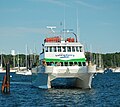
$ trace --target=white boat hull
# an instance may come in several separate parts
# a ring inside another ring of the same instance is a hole
[[[51,88],[52,84],[51,83],[52,81],[58,78],[75,78],[75,82],[74,87],[86,89],[87,88],[91,88],[91,84],[93,75],[96,71],[95,68],[96,68],[95,66],[87,67],[71,66],[65,67],[67,66],[59,67],[55,66],[57,67],[48,66],[50,67],[39,67],[38,72],[33,74],[33,80],[32,84],[37,87],[46,89]]]
[[[15,72],[17,73],[15,74],[24,75],[32,75],[32,74],[31,70],[20,70]]]

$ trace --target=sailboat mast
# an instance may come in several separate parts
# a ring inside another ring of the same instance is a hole
[[[20,61],[19,55],[19,51],[18,53],[18,70],[20,70],[20,65],[19,61]]]
[[[77,16],[77,42],[79,42],[78,39],[79,41],[78,37],[79,33],[78,26],[79,28],[78,19],[78,8],[77,10],[77,14],[76,12]]]
[[[102,67],[102,63],[101,60],[102,62],[101,56],[100,52],[99,54],[98,52],[99,58],[99,67]]]
[[[1,53],[1,69],[3,67],[2,64],[2,59],[3,61],[2,56],[2,51]]]
[[[26,46],[26,69],[28,69],[28,65],[27,58],[28,60],[27,55],[27,44]]]

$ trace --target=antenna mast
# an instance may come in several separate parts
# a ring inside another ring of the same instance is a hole
[[[65,5],[64,8],[64,30],[66,28],[65,25]],[[65,38],[65,31],[64,33],[64,40]]]
[[[77,16],[77,39],[79,42],[79,29],[78,18],[78,7],[77,10],[77,14],[76,12]]]
[[[55,32],[56,31],[52,30],[56,28],[56,26],[47,26],[48,30],[49,28],[54,34]]]

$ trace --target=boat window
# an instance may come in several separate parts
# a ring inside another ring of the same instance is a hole
[[[50,52],[52,52],[52,47],[50,47]]]
[[[61,48],[62,47],[58,46],[58,52],[61,52]]]
[[[67,48],[68,53],[69,52],[71,52],[71,47],[69,45]]]
[[[50,62],[46,62],[48,66],[50,66]]]
[[[82,63],[80,62],[77,63],[79,64],[77,65],[82,66]]]
[[[55,53],[56,52],[57,52],[56,46],[53,47]]]
[[[72,66],[73,64],[73,62],[69,62],[69,65]]]
[[[82,52],[82,46],[78,47],[80,48],[80,52]]]
[[[48,47],[45,47],[45,51],[48,52]]]
[[[56,66],[61,66],[61,62],[57,62]]]
[[[53,61],[51,62],[50,63],[51,66],[56,66],[54,62]]]
[[[66,52],[66,47],[64,47],[66,46],[62,47],[62,51],[65,52]]]
[[[63,62],[59,62],[61,63],[61,66],[63,66]]]
[[[55,64],[56,66],[58,62],[55,62]]]
[[[65,66],[68,66],[68,62],[65,62]]]
[[[86,63],[84,62],[82,62],[83,66],[86,66]]]
[[[76,46],[76,51],[79,52],[79,48],[77,47]]]
[[[77,62],[74,62],[74,65],[77,65]]]
[[[72,52],[75,52],[75,47],[72,47]]]

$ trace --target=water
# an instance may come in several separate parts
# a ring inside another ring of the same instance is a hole
[[[66,88],[61,89],[53,88],[54,89],[45,90],[36,88],[31,85],[31,76],[26,76],[11,74],[11,90],[10,94],[4,94],[0,93],[0,107],[57,107],[55,106],[60,107],[120,107],[120,73],[108,73],[104,74],[97,74],[93,79],[92,85],[92,89],[88,90],[76,89],[64,89]],[[0,74],[0,82],[2,79],[2,74]],[[1,86],[1,82],[0,84]]]

